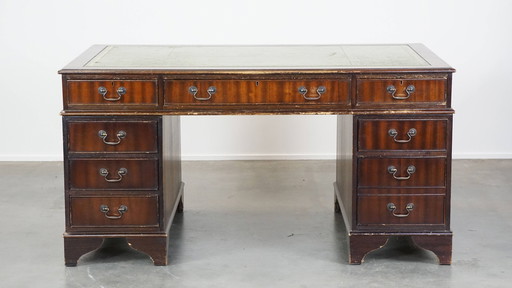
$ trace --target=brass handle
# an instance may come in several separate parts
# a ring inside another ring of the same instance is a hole
[[[119,177],[115,179],[110,179],[108,178],[109,172],[106,168],[100,168],[99,170],[99,174],[104,177],[105,181],[111,183],[119,182],[124,178],[122,177],[128,173],[128,170],[125,168],[120,168],[117,172],[117,173]]]
[[[392,98],[398,100],[403,100],[408,99],[411,95],[411,94],[415,92],[415,86],[413,85],[408,85],[405,90],[406,94],[405,96],[400,96],[405,94],[395,95],[395,94],[397,91],[396,87],[393,85],[389,85],[386,89],[387,93],[391,94]]]
[[[212,97],[216,92],[216,88],[217,87],[213,86],[208,87],[207,91],[208,97],[197,97],[198,89],[196,86],[190,86],[188,90],[190,94],[192,94],[195,100],[203,101],[210,100]]]
[[[414,204],[412,203],[408,203],[405,208],[406,208],[407,213],[405,214],[395,214],[396,206],[394,203],[388,203],[387,205],[387,209],[391,212],[394,217],[402,218],[407,217],[409,216],[411,212],[414,208]]]
[[[125,87],[119,87],[116,91],[116,92],[118,96],[119,97],[111,98],[105,96],[108,94],[108,90],[106,87],[102,86],[101,85],[98,89],[98,93],[102,96],[104,100],[109,101],[117,101],[121,99],[123,95],[125,95],[127,91]]]
[[[98,136],[102,139],[103,143],[114,146],[120,144],[122,139],[126,137],[126,132],[122,130],[121,130],[116,133],[117,141],[107,141],[106,139],[108,136],[107,132],[103,130],[99,130],[98,132]]]
[[[105,217],[109,219],[114,219],[114,220],[122,218],[123,214],[127,212],[128,211],[128,207],[124,205],[120,205],[118,209],[117,208],[118,214],[119,215],[109,215],[108,213],[110,210],[111,209],[107,206],[109,205],[100,205],[100,212],[104,213]]]
[[[299,94],[301,94],[305,100],[317,100],[321,98],[322,94],[324,94],[326,91],[326,87],[324,86],[319,86],[316,90],[316,91],[318,95],[319,96],[313,97],[306,96],[308,89],[304,86],[300,86],[298,89]]]
[[[396,174],[398,170],[396,167],[391,165],[387,169],[388,173],[392,174],[393,178],[397,180],[406,180],[410,179],[412,174],[415,173],[416,169],[417,168],[413,165],[408,166],[407,171],[408,176],[396,176]]]
[[[388,132],[389,136],[393,137],[394,142],[399,143],[407,143],[411,141],[412,139],[412,137],[416,136],[417,132],[415,128],[411,128],[407,133],[408,139],[403,140],[399,139],[396,139],[398,133],[396,129],[392,129],[388,130]]]

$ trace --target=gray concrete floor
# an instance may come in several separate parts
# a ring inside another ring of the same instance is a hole
[[[122,241],[113,241],[81,258],[77,267],[65,268],[63,258],[63,245],[64,217],[62,164],[57,162],[0,162],[0,187],[1,191],[0,214],[0,287],[279,287],[510,287],[512,280],[512,208],[512,160],[457,160],[453,164],[452,207],[452,228],[454,232],[453,265],[439,266],[433,253],[412,247],[402,240],[393,241],[383,248],[367,256],[364,263],[359,266],[348,265],[345,230],[341,216],[333,213],[333,202],[334,161],[241,161],[187,162],[183,163],[185,187],[185,213],[177,216],[171,229],[170,264],[164,267],[155,267],[147,256],[131,249]]]

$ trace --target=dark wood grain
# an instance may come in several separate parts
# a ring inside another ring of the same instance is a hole
[[[395,118],[389,119],[386,118],[382,119],[362,119],[358,121],[358,151],[375,150],[396,150],[400,151],[409,150],[436,151],[446,151],[447,147],[447,135],[448,118],[426,119],[416,119],[412,118],[406,119],[399,119]],[[393,129],[397,132],[396,136],[390,136],[389,131]],[[416,134],[407,135],[411,129],[415,130]]]
[[[143,106],[158,107],[157,80],[151,80],[143,81],[108,79],[110,80],[71,80],[67,81],[67,94],[66,96],[68,109],[98,109],[102,110],[115,108],[117,106],[121,106],[129,109]],[[108,91],[105,98],[110,99],[115,99],[119,97],[121,99],[114,101],[107,101],[98,91],[99,87],[105,87]],[[115,90],[123,86],[126,90],[126,94],[119,96]]]
[[[357,82],[357,93],[356,106],[360,107],[397,106],[409,106],[413,105],[417,107],[422,105],[435,106],[446,106],[447,102],[447,75],[443,75],[443,78],[438,78],[432,79],[431,76],[406,75],[373,75],[366,77],[358,77]],[[393,85],[396,89],[395,97],[407,97],[405,90],[410,85],[415,85],[415,91],[406,99],[398,100],[393,98],[391,93],[387,93],[387,86]]]
[[[71,189],[120,189],[124,190],[129,189],[142,190],[140,189],[153,190],[158,189],[159,185],[158,178],[159,171],[158,160],[154,159],[110,159],[78,158],[70,161],[69,166],[69,180]],[[104,176],[99,173],[100,168],[104,168],[108,170],[108,175]],[[117,173],[123,168],[127,169],[127,173],[121,176]],[[109,182],[106,180],[116,180],[121,179],[119,182]]]
[[[284,80],[264,80],[241,81],[239,80],[168,80],[164,81],[164,96],[165,106],[182,105],[203,105],[207,103],[211,105],[234,104],[291,104],[314,105],[319,103],[324,104],[329,104],[348,105],[349,101],[349,89],[350,83],[348,79],[336,80],[327,79],[294,81]],[[215,87],[216,91],[209,100],[196,100],[189,91],[190,86],[194,86],[198,88],[197,98],[210,98],[206,90],[210,87]],[[309,98],[320,98],[315,100],[307,100],[297,89],[302,86],[307,89],[305,96]],[[324,86],[326,90],[323,94],[319,95],[316,91],[320,86]]]
[[[359,160],[358,171],[358,184],[360,188],[365,187],[442,187],[446,187],[446,158],[427,158],[423,157],[421,158],[365,158]],[[392,174],[388,172],[388,167],[393,166],[397,168],[396,177],[408,177],[407,168],[412,165],[416,167],[416,171],[410,175],[410,178],[406,180],[398,180],[394,178]]]
[[[352,65],[322,68],[318,66],[296,67],[294,63],[304,63],[285,54],[291,65],[261,68],[238,65],[214,68],[199,65],[190,60],[192,67],[171,66],[167,67],[136,67],[111,64],[103,67],[87,65],[106,46],[94,46],[62,70],[64,151],[66,230],[64,240],[66,265],[74,266],[81,255],[96,248],[103,239],[116,237],[125,238],[135,248],[151,256],[156,266],[168,263],[168,232],[175,214],[183,211],[184,187],[182,181],[179,115],[333,114],[338,116],[335,198],[335,211],[343,214],[350,244],[349,263],[361,263],[367,253],[382,246],[390,236],[411,236],[417,244],[436,253],[443,265],[451,262],[450,204],[452,115],[451,100],[452,74],[455,70],[420,44],[401,45],[425,60],[416,66],[391,66]],[[128,205],[128,212],[119,219],[108,219],[99,209],[98,205],[108,205],[114,214],[120,205]],[[394,179],[387,169],[392,165],[397,168],[396,177],[407,177],[407,166],[414,165],[416,169],[409,179]],[[406,99],[394,99],[387,89],[391,84],[396,88],[395,97],[406,97],[406,87],[413,84],[416,90]],[[210,99],[197,100],[189,91],[190,86],[198,87],[197,98],[208,98],[207,89],[213,85],[216,90]],[[106,142],[120,142],[114,145],[105,144],[98,134],[99,129],[106,131]],[[126,94],[113,101],[119,87],[126,87]],[[117,172],[121,167],[129,170],[121,180]],[[388,202],[396,204],[395,217],[387,207]],[[107,89],[106,99],[97,91],[101,85]],[[100,167],[109,170],[107,178],[99,174]],[[305,94],[306,98],[297,91],[301,85],[309,91]],[[326,92],[319,96],[315,90],[324,85]],[[121,140],[115,135],[122,130],[128,135]],[[405,208],[408,203],[414,203],[414,209],[408,212]],[[406,135],[411,128],[416,129],[416,136]],[[389,135],[390,128],[398,131],[395,138]],[[242,63],[247,60],[235,55],[228,60],[238,59]],[[149,55],[138,51],[143,60]],[[118,177],[121,181],[108,183]]]
[[[402,195],[400,196],[362,196],[358,197],[358,204],[357,208],[358,214],[358,225],[382,225],[394,224],[409,225],[414,224],[419,225],[440,224],[444,224],[445,219],[444,210],[444,195]],[[396,207],[395,214],[405,216],[407,217],[397,217],[393,215],[393,212],[388,210],[387,205],[392,202]],[[406,209],[406,205],[410,203],[414,204],[414,208],[409,213]],[[408,229],[406,227],[401,229]]]
[[[139,153],[158,153],[157,137],[158,133],[157,121],[131,120],[114,120],[102,118],[90,119],[76,119],[67,122],[69,152],[97,152],[95,153],[110,152]],[[98,135],[100,130],[106,131],[107,135],[104,139]],[[125,132],[125,136],[120,138],[116,135],[121,131]]]
[[[82,197],[76,196],[70,197],[70,229],[77,232],[81,228],[93,228],[97,230],[101,230],[107,227],[111,228],[113,227],[127,229],[133,231],[139,228],[148,227],[159,228],[158,210],[159,211],[157,195],[121,195],[105,197],[106,196],[86,196]],[[100,205],[106,205],[110,210],[107,214],[100,211]],[[123,213],[117,211],[121,205],[127,206],[127,211]],[[106,216],[115,217],[119,219],[110,219]]]

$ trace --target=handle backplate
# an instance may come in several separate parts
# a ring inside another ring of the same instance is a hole
[[[104,177],[105,181],[109,182],[110,183],[114,183],[122,181],[124,175],[125,176],[128,172],[129,171],[125,168],[122,168],[118,169],[117,174],[118,174],[118,178],[108,178],[109,173],[108,169],[104,168],[100,168],[99,170],[99,174]]]
[[[108,206],[109,205],[100,205],[100,209],[99,207],[100,212],[104,213],[104,215],[106,218],[114,220],[121,219],[125,212],[126,213],[128,211],[128,207],[124,205],[120,205],[118,209],[117,210],[118,214],[116,215],[109,215],[110,209]]]
[[[394,211],[396,210],[396,205],[393,203],[388,203],[387,205],[387,209],[391,212],[394,217],[403,218],[408,217],[413,210],[414,208],[414,204],[412,203],[408,203],[405,208],[406,208],[407,213],[405,214],[398,214]]]

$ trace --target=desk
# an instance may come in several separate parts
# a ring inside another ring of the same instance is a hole
[[[384,245],[390,236],[409,236],[417,245],[436,253],[441,264],[451,264],[452,234],[450,227],[451,137],[452,133],[451,84],[453,69],[421,44],[401,45],[254,46],[93,46],[59,72],[63,82],[63,119],[66,229],[64,236],[65,265],[75,267],[80,256],[99,247],[105,238],[126,238],[132,247],[149,255],[156,265],[166,265],[168,261],[168,234],[175,213],[183,213],[184,186],[181,175],[180,132],[179,115],[305,114],[338,114],[336,179],[334,185],[334,211],[343,214],[349,240],[349,263],[360,264],[367,253]]]

